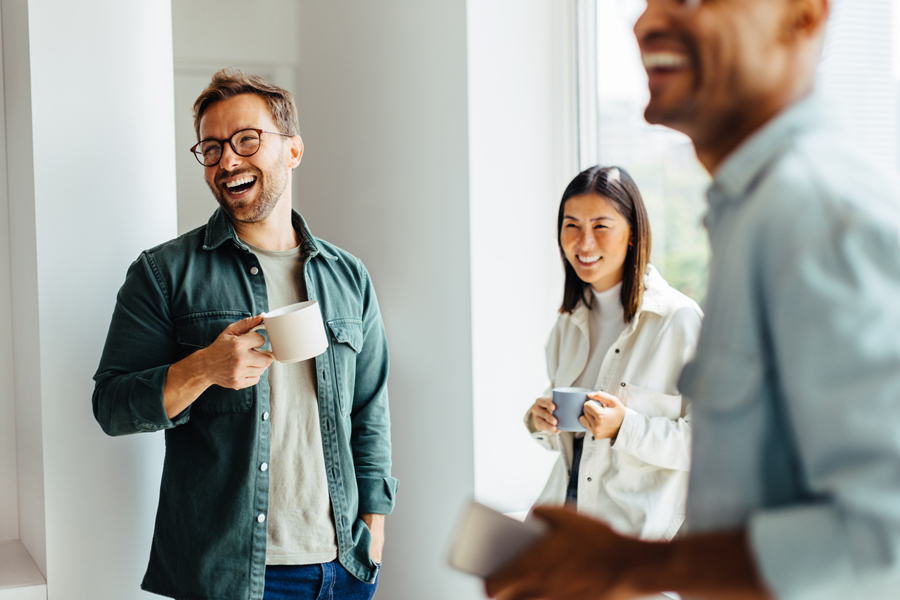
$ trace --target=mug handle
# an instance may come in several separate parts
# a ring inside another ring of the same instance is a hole
[[[254,351],[264,354],[274,359],[275,359],[274,353],[272,351],[264,350],[257,348],[253,348]],[[251,332],[255,332],[258,330],[264,330],[266,329],[264,324],[260,324],[249,331]]]

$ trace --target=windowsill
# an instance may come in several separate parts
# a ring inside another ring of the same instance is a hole
[[[25,595],[26,590],[20,588],[46,588],[46,581],[31,557],[19,540],[0,542],[0,599],[11,598],[20,598],[32,597]]]

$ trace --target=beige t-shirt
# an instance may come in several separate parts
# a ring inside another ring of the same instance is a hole
[[[267,372],[270,389],[271,449],[269,467],[269,508],[268,512],[266,564],[292,565],[315,564],[333,561],[337,556],[336,536],[328,490],[318,411],[315,360],[307,360],[289,364],[273,362]],[[308,299],[303,272],[303,254],[300,247],[286,251],[268,251],[247,244],[259,260],[266,282],[269,311]]]

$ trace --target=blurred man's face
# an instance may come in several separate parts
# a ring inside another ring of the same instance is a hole
[[[743,113],[757,111],[761,101],[778,89],[788,48],[784,42],[785,21],[791,0],[704,0],[691,3],[680,0],[648,0],[645,11],[637,21],[634,29],[649,78],[650,101],[644,114],[648,122],[665,125],[684,132],[695,139],[714,124],[716,130],[727,126],[730,121],[741,121]]]

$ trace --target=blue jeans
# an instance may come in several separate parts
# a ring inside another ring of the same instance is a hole
[[[328,563],[308,565],[266,565],[265,584],[263,600],[372,600],[376,590],[378,579],[377,575],[374,583],[369,584],[356,579],[336,560]]]

